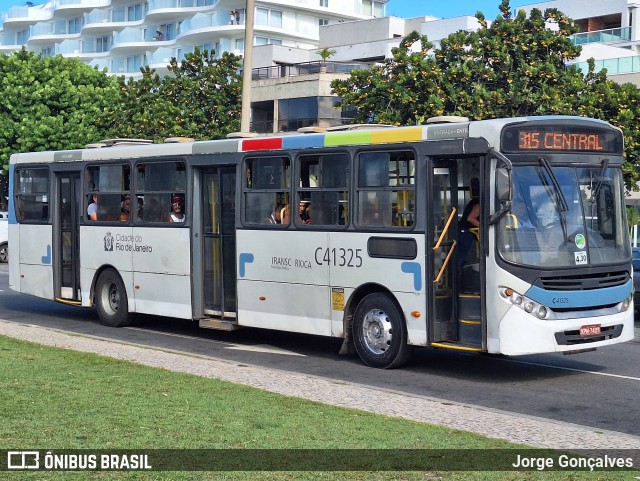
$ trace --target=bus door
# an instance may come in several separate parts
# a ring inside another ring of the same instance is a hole
[[[230,166],[209,167],[202,171],[202,223],[201,227],[203,247],[202,298],[204,316],[234,321],[236,316],[236,266],[235,262],[236,254],[235,214],[236,208],[236,165]],[[208,326],[201,323],[203,327],[225,328],[225,326],[218,324]]]
[[[427,263],[428,269],[427,284],[431,286],[431,303],[428,331],[431,342],[439,342],[456,341],[458,337],[457,320],[458,273],[457,246],[457,170],[455,161],[436,160],[433,164],[431,174],[431,188],[428,192],[428,211],[431,222],[431,236],[427,236]]]
[[[80,187],[80,172],[56,172],[56,192],[55,201],[56,214],[53,219],[54,245],[54,267],[55,297],[72,302],[80,302],[79,255],[79,225],[82,200],[82,195]]]

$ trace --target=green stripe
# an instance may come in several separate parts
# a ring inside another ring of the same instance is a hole
[[[362,131],[360,132],[349,132],[329,133],[325,135],[325,146],[334,146],[356,144],[372,144],[371,136],[371,132],[366,132]]]

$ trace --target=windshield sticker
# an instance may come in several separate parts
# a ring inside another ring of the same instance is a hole
[[[576,234],[575,239],[575,244],[578,249],[584,249],[586,245],[586,240],[584,235],[582,234]]]
[[[575,264],[578,265],[582,265],[587,264],[587,255],[586,251],[578,251],[574,253],[575,255]]]

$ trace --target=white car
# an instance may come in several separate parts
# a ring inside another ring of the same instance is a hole
[[[4,263],[8,262],[8,212],[0,212],[0,263]]]

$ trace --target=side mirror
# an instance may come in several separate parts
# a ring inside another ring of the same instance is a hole
[[[497,168],[496,171],[496,193],[498,201],[502,202],[506,202],[511,201],[512,197],[511,170],[504,168]]]

